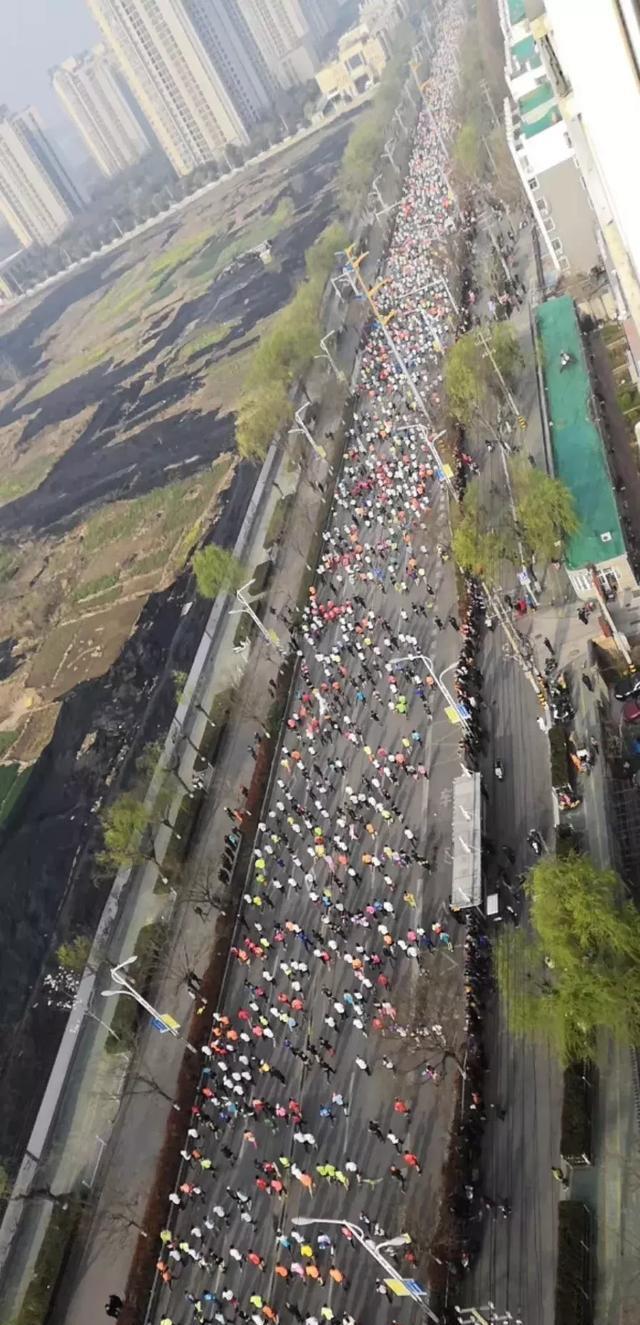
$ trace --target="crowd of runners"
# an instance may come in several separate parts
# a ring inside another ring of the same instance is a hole
[[[481,687],[475,652],[484,608],[472,585],[459,609],[452,595],[442,608],[443,576],[454,582],[445,547],[446,498],[428,446],[425,422],[377,323],[367,328],[357,400],[315,585],[292,633],[298,681],[270,800],[257,829],[254,858],[243,901],[243,922],[232,953],[236,967],[227,1005],[214,1014],[199,1093],[191,1111],[180,1178],[172,1194],[156,1263],[162,1283],[156,1320],[163,1325],[279,1321],[364,1325],[365,1318],[408,1318],[412,1301],[394,1295],[383,1271],[361,1250],[344,1219],[354,1220],[377,1241],[404,1233],[407,1209],[422,1184],[424,1096],[440,1090],[447,1065],[445,1052],[406,1074],[402,1048],[409,1034],[412,982],[436,970],[443,952],[457,972],[467,1036],[467,1113],[459,1131],[464,1173],[476,1150],[483,1109],[481,1017],[488,963],[484,936],[434,907],[427,819],[429,784],[438,755],[430,727],[443,702],[424,659],[446,634],[454,642],[454,685],[472,718],[459,754],[469,765],[476,756]],[[447,250],[460,222],[443,174],[445,141],[451,134],[460,20],[452,0],[433,60],[428,108],[421,112],[385,271],[384,307],[395,310],[393,333],[420,389],[435,411],[440,403],[442,352],[460,325],[447,282]],[[411,1241],[387,1250],[401,1279],[415,1276],[416,1252]],[[463,1240],[447,1268],[460,1274],[470,1258]],[[446,1045],[447,1030],[430,1026],[429,1043]],[[337,1222],[296,1225],[295,1217]],[[460,758],[452,759],[450,778],[460,773]]]

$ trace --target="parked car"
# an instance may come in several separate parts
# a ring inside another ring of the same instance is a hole
[[[616,684],[614,692],[617,699],[623,701],[631,698],[640,692],[640,672],[623,678]]]
[[[640,720],[640,702],[636,699],[629,699],[624,703],[623,710],[623,717],[626,722],[635,722]]]

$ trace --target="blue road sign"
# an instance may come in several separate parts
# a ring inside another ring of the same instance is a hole
[[[158,1030],[162,1034],[169,1033],[169,1027],[162,1021],[156,1018],[150,1018],[150,1023],[153,1028]]]
[[[409,1291],[422,1295],[426,1295],[427,1291],[424,1287],[416,1281],[411,1279],[405,1279],[403,1282]]]
[[[469,720],[471,716],[470,710],[466,706],[462,704],[457,704],[456,708],[459,715],[463,720]]]

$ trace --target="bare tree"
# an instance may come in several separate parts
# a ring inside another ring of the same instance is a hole
[[[428,958],[428,964],[420,966],[416,979],[405,994],[401,993],[396,1006],[382,998],[378,1004],[378,1019],[385,1050],[396,1071],[404,1075],[419,1073],[425,1076],[433,1073],[436,1081],[448,1062],[452,1062],[463,1077],[466,1073],[464,1058],[465,1048],[465,1023],[464,1002],[459,969],[447,950],[441,949]]]

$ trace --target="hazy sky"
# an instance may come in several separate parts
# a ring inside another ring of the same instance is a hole
[[[0,42],[0,101],[16,111],[33,102],[42,112],[45,120],[59,122],[61,117],[61,107],[51,88],[48,73],[49,68],[70,55],[76,54],[100,38],[85,0],[5,0],[2,4],[2,38]]]

